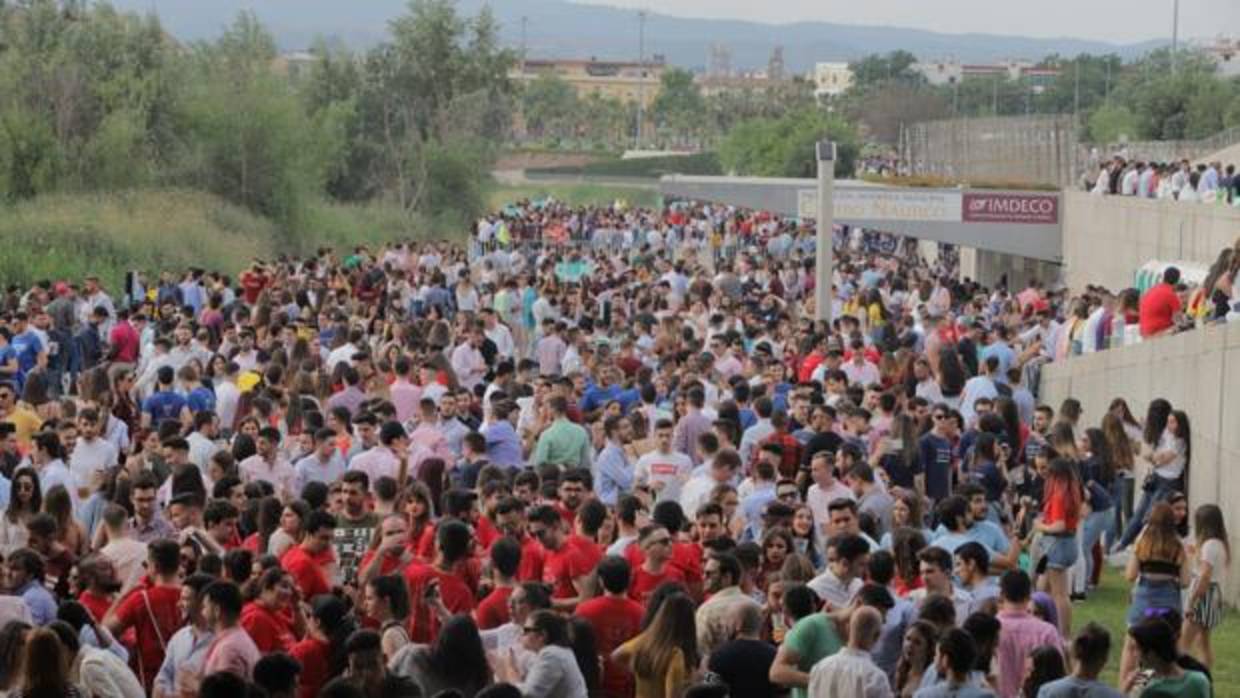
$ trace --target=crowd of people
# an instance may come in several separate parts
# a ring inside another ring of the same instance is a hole
[[[1215,204],[1233,206],[1240,200],[1240,179],[1236,175],[1235,164],[1223,165],[1221,161],[1202,162],[1195,165],[1188,159],[1166,162],[1133,160],[1117,154],[1110,160],[1102,163],[1089,189],[1092,193],[1100,195],[1116,195],[1194,203]]]
[[[1044,405],[1037,399],[1037,366],[1075,354],[1108,348],[1133,327],[1146,338],[1174,330],[1184,298],[1176,277],[1124,304],[1099,289],[1077,297],[1037,284],[1010,290],[957,280],[948,254],[929,264],[886,236],[856,233],[839,238],[831,323],[814,322],[813,229],[764,213],[682,202],[651,210],[521,201],[479,222],[469,247],[415,242],[252,264],[237,277],[196,269],[145,280],[134,274],[114,297],[94,278],[11,288],[0,307],[0,697],[212,698],[218,696],[637,698],[804,696],[1027,697],[1212,695],[1210,634],[1222,621],[1231,549],[1220,508],[1206,503],[1189,512],[1186,488],[1193,455],[1190,415],[1159,399],[1139,418],[1126,403]],[[1073,622],[1073,602],[1094,592],[1107,560],[1122,562],[1132,591],[1125,636]],[[1108,663],[1119,666],[1117,686],[1100,681]]]

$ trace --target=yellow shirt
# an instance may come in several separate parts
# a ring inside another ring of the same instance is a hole
[[[12,423],[15,428],[15,435],[20,447],[25,451],[29,449],[31,438],[42,425],[42,420],[30,409],[19,403],[9,414],[0,420]]]
[[[633,671],[636,684],[635,698],[678,698],[688,685],[690,674],[681,650],[677,647],[673,652],[669,665],[664,671],[656,672],[656,676],[645,677]],[[638,651],[643,643],[643,635],[638,636],[621,645],[631,657]],[[632,666],[630,661],[630,671]]]

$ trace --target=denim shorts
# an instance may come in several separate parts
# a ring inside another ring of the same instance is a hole
[[[1182,614],[1182,597],[1179,582],[1167,580],[1151,580],[1141,577],[1133,588],[1131,601],[1126,618],[1127,624],[1131,627],[1147,617],[1147,612],[1156,609],[1170,609]]]
[[[1071,568],[1079,558],[1079,545],[1076,533],[1069,536],[1057,536],[1045,535],[1042,540],[1042,545],[1048,568],[1061,570]]]

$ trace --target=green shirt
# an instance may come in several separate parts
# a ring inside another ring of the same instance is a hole
[[[545,463],[590,468],[592,460],[592,451],[588,432],[582,427],[565,418],[556,419],[540,436],[531,459],[531,464],[537,466]]]
[[[808,673],[819,660],[837,653],[843,646],[837,631],[835,622],[826,613],[816,612],[798,621],[785,635],[784,644],[790,650],[796,652],[798,658],[798,670]],[[807,698],[806,688],[797,687],[792,689],[792,698]]]
[[[1212,690],[1208,679],[1202,673],[1195,671],[1186,671],[1180,678],[1158,678],[1151,680],[1140,694],[1140,698],[1211,698]]]

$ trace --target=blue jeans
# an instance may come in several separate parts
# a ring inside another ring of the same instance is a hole
[[[1114,519],[1108,535],[1108,547],[1114,546],[1120,534],[1124,531],[1127,524],[1132,519],[1133,511],[1135,483],[1134,478],[1117,476],[1112,484],[1113,501],[1117,504],[1113,507]]]
[[[1154,475],[1155,487],[1153,491],[1143,490],[1139,505],[1131,517],[1119,543],[1119,549],[1123,549],[1129,546],[1139,535],[1154,504],[1167,498],[1173,493],[1180,489],[1180,479],[1172,480]]]
[[[1106,510],[1091,512],[1083,523],[1082,532],[1082,552],[1086,565],[1086,580],[1092,579],[1094,571],[1094,560],[1092,552],[1093,546],[1101,539],[1103,534],[1109,529],[1113,521],[1112,508]]]

